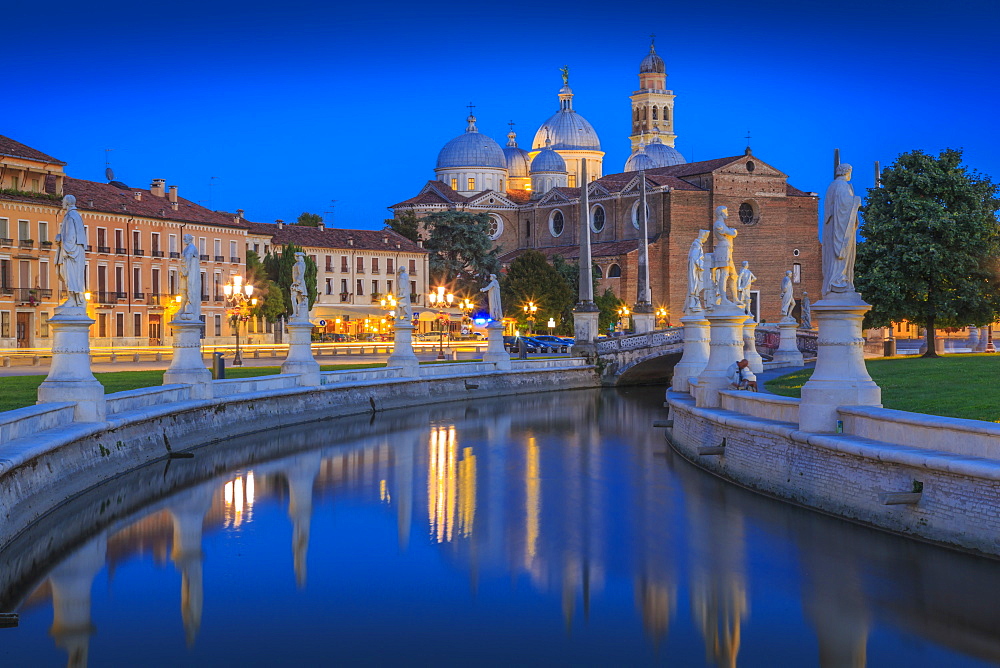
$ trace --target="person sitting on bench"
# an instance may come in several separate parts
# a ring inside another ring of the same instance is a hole
[[[756,377],[749,368],[749,362],[745,358],[732,364],[729,368],[727,374],[732,388],[736,389],[757,391],[757,384]]]

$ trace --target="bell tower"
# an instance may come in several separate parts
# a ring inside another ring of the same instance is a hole
[[[654,36],[651,36],[650,52],[641,62],[639,76],[640,88],[630,96],[632,111],[631,132],[630,139],[632,152],[636,151],[640,143],[651,144],[657,135],[666,146],[674,146],[676,136],[674,132],[674,93],[666,87],[666,74],[664,61],[655,51]]]

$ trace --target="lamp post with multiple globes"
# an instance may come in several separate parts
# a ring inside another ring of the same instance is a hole
[[[626,319],[630,316],[631,312],[627,305],[623,305],[618,311],[618,313],[620,320],[620,330],[624,333],[626,326]]]
[[[664,326],[669,326],[669,310],[665,307],[660,307],[655,310],[655,315],[657,320],[661,327]]]
[[[535,318],[538,307],[533,301],[530,301],[522,307],[525,314],[530,324],[528,336],[534,335],[534,328]]]
[[[438,316],[440,332],[438,360],[445,360],[443,348],[444,330],[444,318],[446,314],[443,309],[451,306],[454,299],[454,295],[450,293],[446,293],[444,286],[439,286],[427,296],[432,308],[436,309]]]
[[[228,283],[223,286],[224,295],[232,310],[232,316],[236,337],[236,349],[233,366],[243,366],[239,335],[240,323],[249,319],[249,309],[257,305],[257,298],[253,297],[254,286],[248,282],[244,283],[243,277],[239,275],[233,275]]]

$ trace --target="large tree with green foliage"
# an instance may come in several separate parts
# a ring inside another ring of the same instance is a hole
[[[292,271],[295,261],[295,253],[303,250],[302,248],[290,243],[282,248],[280,253],[268,253],[262,262],[270,280],[276,284],[284,302],[283,312],[287,318],[292,314],[292,302],[290,292],[290,288],[292,281]],[[305,278],[309,299],[310,310],[318,297],[317,282],[317,265],[307,254],[305,258],[306,267]]]
[[[866,319],[866,326],[886,326],[893,322],[906,320],[927,328],[927,357],[935,356],[935,328],[986,324],[995,321],[1000,311],[1000,277],[997,270],[1000,253],[1000,225],[996,216],[1000,206],[996,185],[987,177],[968,170],[961,162],[961,150],[944,149],[937,158],[918,150],[902,154],[895,163],[882,171],[880,188],[870,188],[859,233],[865,238],[857,247],[856,288],[873,306]]]
[[[272,323],[285,312],[285,302],[279,286],[269,278],[268,274],[262,262],[256,252],[248,249],[246,263],[246,281],[255,287],[253,295],[258,301],[257,306],[251,310],[250,316],[254,318],[261,317]]]
[[[411,211],[403,211],[396,218],[384,219],[384,228],[395,232],[416,243],[419,238],[419,224],[416,215]]]
[[[603,294],[595,297],[594,302],[599,310],[599,317],[598,326],[599,332],[607,332],[619,319],[618,311],[626,303],[617,297],[611,288],[607,288]]]
[[[571,286],[560,272],[547,262],[545,255],[535,250],[528,250],[512,262],[501,282],[501,298],[507,314],[517,318],[523,324],[528,320],[522,306],[532,301],[538,308],[535,314],[535,331],[543,331],[549,318],[553,318],[557,321],[560,332],[572,331],[572,321],[563,319],[567,310],[571,309],[574,302],[574,294]]]
[[[296,224],[302,226],[319,227],[323,227],[323,218],[318,214],[304,212],[298,216]]]
[[[431,214],[422,219],[426,232],[424,248],[428,250],[432,285],[451,285],[451,291],[460,294],[472,294],[480,287],[490,273],[499,274],[499,248],[493,248],[489,236],[490,218],[486,213],[474,214],[452,211]]]
[[[573,307],[580,301],[579,292],[579,278],[580,274],[578,261],[568,262],[560,255],[553,256],[553,267],[564,277],[571,287],[573,298],[572,304],[567,307],[563,314],[563,322],[567,322],[572,323],[572,317]],[[592,280],[593,290],[592,294],[597,295],[598,293],[597,286],[601,276],[600,268],[596,265],[592,265]],[[572,334],[572,325],[570,325],[568,330],[560,330]]]

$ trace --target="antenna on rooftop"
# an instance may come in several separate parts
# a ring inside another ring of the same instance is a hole
[[[214,180],[219,178],[215,176],[211,176],[209,183],[209,209],[214,210]]]
[[[329,219],[330,223],[329,227],[334,227],[333,222],[334,224],[334,213],[335,205],[338,200],[332,199],[330,202],[330,210],[324,212],[324,214],[329,214]],[[328,227],[327,226],[324,220],[324,227]]]
[[[109,153],[115,149],[107,148],[103,150],[105,150],[106,158],[106,166],[105,173],[106,179],[110,182],[115,180],[115,176],[113,171],[110,165],[110,159]]]

